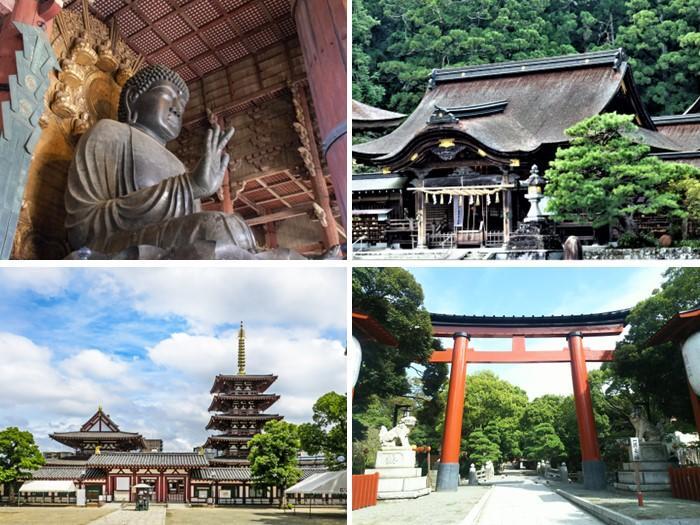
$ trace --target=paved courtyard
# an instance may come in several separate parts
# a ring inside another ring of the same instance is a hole
[[[489,491],[488,487],[478,486],[480,487],[461,487],[455,492],[433,492],[426,496],[409,500],[393,500],[381,501],[375,506],[357,510],[352,512],[353,525],[417,524],[442,525],[450,525],[461,522],[477,502]]]
[[[100,517],[113,512],[113,509],[103,508],[51,507],[24,507],[8,506],[6,507],[0,507],[0,525],[46,525],[50,524],[73,525],[87,525]]]
[[[240,508],[189,508],[181,505],[181,507],[168,507],[166,525],[201,525],[240,524],[264,524],[295,525],[338,525],[347,523],[347,513],[342,509],[312,509],[310,516],[308,510],[299,509],[294,513],[273,508],[258,508],[254,507]]]
[[[510,477],[493,483],[493,488],[477,519],[463,525],[511,525],[516,517],[518,525],[597,525],[603,523],[552,491],[548,488],[531,480],[520,477]]]
[[[172,505],[167,508],[159,506],[153,506],[147,511],[122,510],[118,504],[108,504],[101,508],[53,507],[0,507],[0,525],[218,525],[234,523],[239,524],[249,524],[310,525],[340,525],[346,523],[347,517],[344,509],[311,509],[311,516],[308,509],[298,509],[296,513],[282,511],[276,508],[247,507],[243,508],[190,508],[183,505]]]
[[[166,510],[164,506],[153,506],[147,511],[124,510],[120,509],[89,523],[89,525],[164,525],[166,521]]]

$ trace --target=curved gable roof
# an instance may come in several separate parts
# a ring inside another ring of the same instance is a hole
[[[528,153],[536,150],[544,144],[559,144],[567,141],[566,129],[585,118],[601,113],[620,90],[628,97],[642,126],[654,131],[654,125],[641,104],[624,53],[620,49],[607,51],[444,70],[435,70],[431,76],[431,86],[414,112],[393,132],[376,140],[354,146],[353,153],[360,159],[390,163],[401,155],[418,137],[438,131],[445,135],[470,138],[490,150],[506,154]],[[437,106],[446,109],[459,109],[465,116],[456,122],[444,124],[428,124]],[[495,107],[499,101],[507,104],[501,109],[488,114],[470,113],[470,108],[489,106]]]

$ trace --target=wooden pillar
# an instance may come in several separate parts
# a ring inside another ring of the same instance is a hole
[[[291,0],[292,9],[307,74],[311,95],[316,111],[323,147],[322,154],[329,168],[335,193],[340,209],[342,224],[346,225],[347,195],[347,94],[346,74],[347,8],[346,0]]]
[[[466,352],[469,335],[463,332],[458,332],[453,335],[454,343],[453,347],[448,396],[446,408],[445,424],[442,443],[440,463],[438,469],[436,491],[456,491],[459,483],[459,457],[464,407],[464,402],[466,371]]]
[[[321,159],[318,151],[311,113],[305,89],[302,83],[298,83],[292,86],[292,92],[297,113],[297,120],[302,129],[296,129],[305,152],[301,152],[310,176],[315,202],[321,207],[325,215],[325,226],[322,222],[324,249],[340,244],[337,228],[330,203],[330,199],[326,182],[322,169]]]
[[[426,248],[426,229],[425,206],[425,194],[421,191],[415,191],[415,203],[417,227],[417,248]]]
[[[581,332],[571,332],[567,337],[570,354],[574,399],[576,411],[582,457],[582,463],[584,479],[584,487],[588,489],[602,490],[606,488],[605,466],[601,459],[589,385],[587,375],[587,370]]]
[[[276,234],[276,222],[270,222],[265,224],[265,240],[267,248],[277,248],[278,246]]]

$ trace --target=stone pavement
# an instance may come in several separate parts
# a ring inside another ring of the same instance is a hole
[[[376,506],[360,509],[352,512],[352,525],[385,525],[389,524],[446,525],[453,525],[462,521],[472,508],[490,489],[482,486],[476,487],[461,486],[456,492],[434,492],[426,496],[407,500],[394,500],[380,501]]]
[[[500,479],[493,482],[493,488],[475,521],[462,521],[463,525],[509,525],[515,523],[522,525],[595,525],[603,523],[580,509],[548,488],[529,479],[525,479],[521,476],[514,476]]]
[[[164,506],[153,506],[148,511],[122,510],[120,509],[105,516],[89,523],[89,525],[165,525],[166,509]]]

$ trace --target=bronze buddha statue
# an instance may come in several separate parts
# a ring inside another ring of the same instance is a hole
[[[184,111],[189,97],[187,85],[177,73],[163,66],[153,65],[140,70],[124,84],[120,97],[117,120],[101,119],[79,141],[69,171],[65,198],[67,239],[74,250],[98,252],[109,258],[134,258],[207,258],[230,259],[271,258],[281,259],[304,258],[292,251],[282,249],[259,253],[252,230],[238,214],[200,211],[199,199],[213,195],[221,185],[229,159],[226,147],[234,132],[233,128],[223,132],[218,125],[208,131],[200,161],[192,172],[188,172],[182,162],[164,146],[179,135]]]

